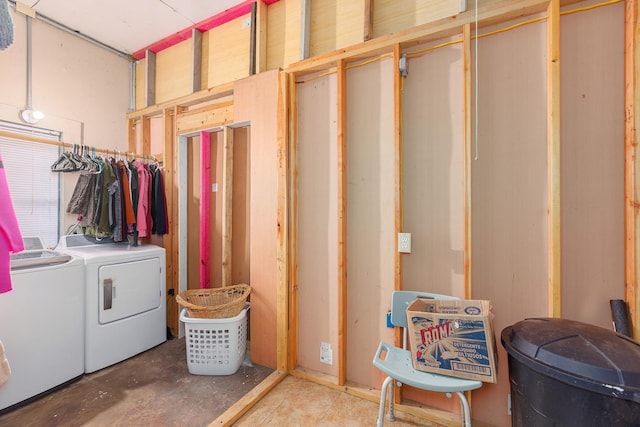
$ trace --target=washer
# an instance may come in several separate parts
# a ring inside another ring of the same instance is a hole
[[[61,238],[56,250],[83,259],[85,266],[85,372],[90,373],[114,364],[147,350],[166,341],[166,324],[165,249],[155,245],[144,245],[134,246],[127,243],[115,243],[107,238],[102,240],[82,235],[68,235]]]
[[[11,274],[13,290],[0,295],[0,336],[12,374],[5,383],[0,386],[0,413],[6,412],[26,401],[80,378],[84,372],[84,266],[81,259],[45,249],[40,238],[24,238],[26,251],[11,255]]]

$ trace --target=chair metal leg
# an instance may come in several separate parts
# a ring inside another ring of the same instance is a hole
[[[460,400],[463,416],[463,426],[466,427],[471,427],[472,425],[471,421],[470,408],[469,404],[463,392],[456,392]]]
[[[391,380],[388,386],[390,398],[389,399],[389,410],[388,414],[387,419],[392,422],[395,421],[394,404],[395,406],[395,385],[393,379]]]
[[[387,377],[384,381],[381,388],[381,395],[377,423],[377,427],[383,427],[384,423],[384,409],[386,401],[387,390],[389,385],[393,385],[393,378]],[[393,401],[393,395],[391,395],[391,401]]]

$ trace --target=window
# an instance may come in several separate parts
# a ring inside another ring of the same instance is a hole
[[[58,158],[61,148],[58,144],[50,144],[34,141],[39,140],[61,141],[61,133],[54,131],[25,126],[8,122],[0,121],[0,146],[0,150],[17,218],[23,237],[40,236],[47,247],[54,247],[57,243],[59,238],[60,204],[60,182],[59,173],[50,172],[50,167]]]

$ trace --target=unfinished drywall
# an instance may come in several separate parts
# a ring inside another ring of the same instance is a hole
[[[478,123],[471,167],[472,199],[472,298],[491,300],[495,317],[493,322],[498,339],[503,328],[525,318],[547,315],[547,179],[546,34],[546,24],[542,22],[528,25],[511,31],[480,39],[478,49],[478,95],[477,100]],[[486,384],[473,394],[473,418],[497,425],[508,425],[510,419],[507,413],[507,396],[509,389],[507,358],[502,346],[498,345],[499,355],[498,385]]]
[[[338,213],[337,186],[337,123],[336,75],[332,74],[297,85],[298,99],[298,179],[297,183],[298,203],[298,233],[296,242],[298,251],[298,274],[297,278],[298,296],[298,366],[337,376],[338,323],[337,295],[338,265],[337,243],[338,239],[337,218]],[[332,365],[320,362],[320,347],[323,342],[331,346],[336,361]]]
[[[624,4],[619,3],[595,10],[566,16],[561,20],[562,110],[562,303],[562,317],[611,328],[610,299],[624,299],[624,233],[623,208],[624,180],[623,173],[624,155],[623,151],[624,101],[623,49],[624,43]]]
[[[347,157],[346,162],[347,188],[346,194],[347,218],[347,348],[347,381],[379,388],[382,380],[380,372],[370,363],[381,339],[389,342],[393,340],[393,330],[386,327],[386,314],[390,307],[390,298],[394,282],[395,218],[395,169],[393,116],[394,112],[393,83],[393,59],[388,58],[367,65],[349,69],[347,73],[346,120]]]
[[[279,70],[274,70],[236,81],[234,85],[234,119],[235,123],[250,122],[249,145],[250,170],[249,227],[251,235],[250,253],[251,305],[250,323],[251,331],[251,356],[254,363],[276,369],[277,354],[276,313],[278,262],[277,244],[278,240],[278,222],[277,218],[278,206],[278,119],[277,108],[279,88]]]
[[[463,77],[462,44],[460,43],[423,53],[410,54],[408,63],[409,75],[404,81],[402,94],[403,150],[402,156],[403,162],[403,231],[412,234],[412,252],[402,256],[403,289],[430,292],[464,297],[463,252],[464,151],[463,140]],[[459,412],[458,402],[445,398],[442,393],[427,393],[406,387],[404,391],[405,397],[454,412]],[[431,46],[421,46],[408,52],[419,52]]]

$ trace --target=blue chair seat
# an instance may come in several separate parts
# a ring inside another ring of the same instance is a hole
[[[415,370],[412,364],[410,351],[399,348],[381,341],[378,347],[373,362],[374,366],[389,376],[402,383],[408,385],[425,390],[437,392],[462,392],[480,388],[483,385],[481,381],[445,376],[433,373]]]

